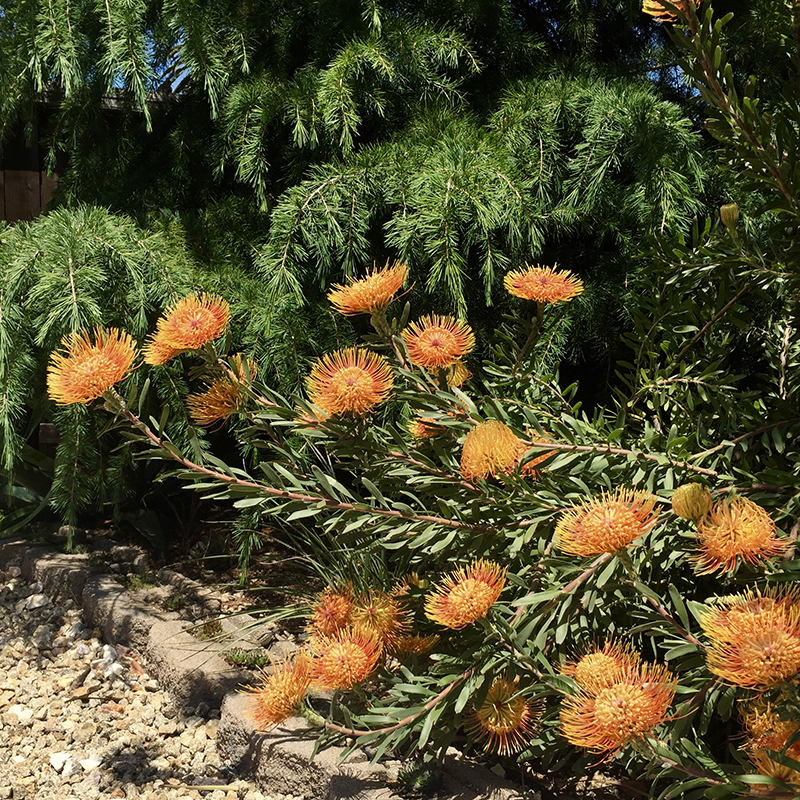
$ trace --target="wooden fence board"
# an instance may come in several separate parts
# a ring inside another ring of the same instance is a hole
[[[16,170],[6,169],[5,174],[5,218],[10,221],[25,220],[32,220],[40,213],[41,207],[40,182],[40,175],[39,171],[23,170]]]

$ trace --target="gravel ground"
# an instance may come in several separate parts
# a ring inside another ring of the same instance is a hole
[[[35,800],[95,800],[99,798],[139,798],[143,800],[167,800],[204,797],[208,800],[303,800],[302,795],[265,794],[251,782],[238,779],[217,754],[215,741],[220,711],[203,703],[193,708],[179,705],[144,671],[135,653],[102,642],[100,631],[85,624],[71,600],[57,605],[36,584],[28,585],[20,577],[20,567],[12,563],[0,572],[0,798]]]

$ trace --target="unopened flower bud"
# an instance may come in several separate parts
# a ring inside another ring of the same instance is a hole
[[[697,521],[707,513],[712,507],[712,497],[710,491],[704,486],[698,483],[690,483],[678,487],[674,492],[672,498],[672,510],[678,516],[688,520]]]
[[[734,228],[739,218],[739,209],[737,203],[729,203],[721,206],[719,210],[720,214],[720,218],[724,225],[729,229]]]

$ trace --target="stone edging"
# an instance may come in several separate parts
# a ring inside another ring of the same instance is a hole
[[[186,622],[140,598],[141,592],[130,592],[112,576],[98,571],[87,554],[63,554],[54,549],[18,538],[0,540],[0,567],[10,560],[22,558],[22,578],[42,584],[43,592],[58,600],[71,599],[83,609],[84,621],[100,629],[107,643],[124,645],[136,651],[152,677],[173,694],[192,703],[202,701],[221,710],[216,744],[220,753],[243,776],[254,780],[263,790],[303,795],[308,800],[401,800],[389,789],[387,769],[381,764],[372,764],[360,750],[342,761],[343,748],[332,747],[314,754],[314,737],[304,734],[306,723],[302,718],[293,718],[269,732],[258,732],[243,711],[246,700],[236,688],[252,680],[252,673],[233,668],[219,656],[225,645],[212,640],[202,642],[186,631]],[[517,786],[466,760],[452,749],[443,766],[443,794],[453,800],[514,800],[521,797]],[[170,570],[160,570],[159,581],[195,594],[195,599],[212,613],[220,608],[212,591]],[[254,645],[247,626],[254,620],[245,615],[226,620],[226,632],[238,635],[245,647]]]

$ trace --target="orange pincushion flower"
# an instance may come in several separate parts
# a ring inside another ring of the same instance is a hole
[[[674,12],[668,9],[658,0],[643,0],[641,8],[642,12],[662,22],[675,22],[678,18]],[[684,11],[688,11],[689,6],[687,0],[671,0],[672,4],[678,7],[683,7]],[[703,0],[693,0],[695,7],[699,7]]]
[[[627,670],[612,684],[594,691],[583,690],[565,699],[560,714],[562,733],[570,743],[594,752],[616,752],[629,742],[642,738],[667,719],[667,712],[673,700],[677,681],[664,666],[650,664],[640,664]]]
[[[601,497],[594,497],[564,512],[556,528],[556,536],[559,548],[566,553],[579,556],[588,556],[617,552],[620,548],[625,547],[649,530],[656,523],[658,514],[653,512],[656,498],[648,492],[619,488],[612,494],[603,493]]]
[[[425,600],[425,613],[428,618],[447,628],[460,629],[485,616],[491,607],[497,600],[505,584],[506,571],[495,563],[481,559],[476,561],[468,568],[459,568],[445,578],[444,585]]]
[[[528,266],[525,270],[509,272],[504,278],[504,284],[509,293],[520,298],[551,304],[561,301],[569,301],[583,292],[584,286],[581,280],[577,278],[568,270],[557,270],[553,267],[544,267],[538,266]]]
[[[366,594],[357,596],[352,606],[350,616],[350,623],[354,630],[361,630],[372,636],[377,640],[379,648],[384,651],[392,651],[399,637],[408,630],[408,614],[400,606],[399,601],[383,591],[371,590]]]
[[[759,700],[751,703],[743,717],[744,726],[749,736],[744,748],[748,751],[751,761],[760,773],[793,784],[800,784],[800,772],[773,760],[766,751],[782,752],[789,739],[797,734],[800,727],[796,721],[789,719],[781,719],[775,709],[768,703]],[[785,755],[800,762],[800,741],[796,741],[785,750]]]
[[[108,329],[97,327],[94,333],[94,344],[87,332],[73,333],[62,338],[61,344],[67,353],[52,352],[47,372],[47,389],[49,397],[58,404],[65,405],[78,403],[85,404],[100,397],[129,373],[136,356],[135,345],[130,335],[114,328]]]
[[[430,651],[438,642],[440,637],[436,635],[423,636],[415,634],[401,636],[395,644],[393,652],[396,656],[401,658],[407,655],[414,655],[419,656],[424,655]]]
[[[393,385],[393,374],[387,361],[381,356],[359,348],[348,348],[324,356],[316,362],[307,380],[307,388],[311,402],[329,415],[340,415],[350,413],[357,415],[366,413],[388,397]]]
[[[309,627],[312,631],[324,636],[331,636],[346,626],[349,622],[353,599],[352,589],[349,585],[341,589],[329,587],[322,592],[312,607],[312,615]]]
[[[699,522],[697,528],[697,538],[699,545],[699,554],[694,560],[700,574],[734,570],[738,558],[752,564],[770,556],[782,554],[785,550],[785,542],[776,537],[776,526],[769,514],[762,508],[745,497],[735,497],[729,501],[724,500],[716,504]]]
[[[271,673],[262,670],[262,684],[247,690],[249,697],[246,713],[256,724],[258,730],[266,730],[284,721],[295,713],[310,685],[312,677],[312,661],[308,653],[300,649],[293,658],[288,658],[279,665],[273,663]]]
[[[393,374],[387,361],[381,356],[359,348],[349,348],[328,354],[317,360],[307,380],[310,401],[329,415],[354,414],[363,414],[385,400],[393,387]]]
[[[431,438],[443,432],[444,430],[443,426],[437,424],[434,419],[428,418],[418,417],[408,422],[408,430],[413,438],[418,439]]]
[[[754,750],[750,752],[750,758],[758,773],[795,786],[800,785],[800,771],[796,770],[789,766],[779,763],[771,758],[768,753],[763,750]],[[796,760],[800,760],[800,750],[795,750],[793,745],[786,753],[787,756]]]
[[[640,664],[640,656],[627,645],[618,643],[608,639],[601,649],[596,648],[574,662],[567,662],[560,670],[561,674],[572,677],[579,686],[588,692],[597,692],[601,689],[611,685]]]
[[[765,596],[757,596],[750,592],[723,599],[701,617],[701,627],[711,642],[706,654],[706,665],[711,672],[729,683],[746,688],[765,689],[795,675],[800,669],[800,597],[796,588],[784,589],[769,589]]]
[[[200,348],[222,335],[230,320],[230,306],[223,298],[204,293],[201,298],[191,295],[183,298],[170,306],[158,321],[156,332],[151,338],[144,351],[145,362],[152,365],[160,365],[182,352]]]
[[[407,276],[408,270],[406,264],[396,263],[381,270],[374,270],[364,278],[357,280],[351,280],[347,286],[335,285],[333,290],[328,294],[328,299],[337,311],[345,315],[373,314],[385,310],[392,301],[396,293],[402,286]]]
[[[712,509],[712,497],[710,491],[704,486],[698,483],[689,483],[675,489],[671,501],[673,513],[682,518],[695,522]]]
[[[458,360],[448,367],[446,377],[448,386],[452,388],[460,388],[466,382],[472,378],[472,374],[462,360]]]
[[[250,384],[257,376],[257,363],[252,358],[246,357],[239,353],[231,356],[231,369],[241,383]]]
[[[461,464],[461,473],[464,478],[471,481],[513,472],[529,446],[516,436],[508,426],[498,420],[489,420],[474,426],[467,434],[462,451]],[[522,471],[534,471],[534,466],[550,456],[547,454],[526,464]]]
[[[469,733],[478,742],[483,744],[485,750],[507,756],[517,753],[525,748],[535,729],[537,721],[543,709],[543,704],[539,701],[530,701],[518,693],[518,681],[512,682],[496,677],[482,705],[473,709],[470,720],[466,726]]]
[[[348,689],[356,683],[363,682],[376,668],[381,652],[377,639],[363,630],[348,629],[341,630],[330,636],[314,636],[309,639],[309,646],[314,657],[313,664],[313,684],[324,690],[333,689]]]
[[[402,333],[412,363],[430,370],[450,367],[475,347],[475,337],[470,325],[448,316],[423,316],[419,321],[409,325]]]
[[[756,701],[751,703],[743,717],[743,723],[748,734],[747,749],[781,751],[790,737],[795,734],[800,726],[795,722],[789,719],[781,719],[775,709],[769,704],[762,701]],[[789,751],[795,750],[800,753],[800,740],[791,745]],[[792,754],[791,758],[798,758]]]
[[[226,419],[240,409],[244,399],[239,384],[226,376],[212,382],[206,390],[201,393],[187,395],[187,405],[190,415],[195,422],[202,426],[208,426],[220,420]]]

